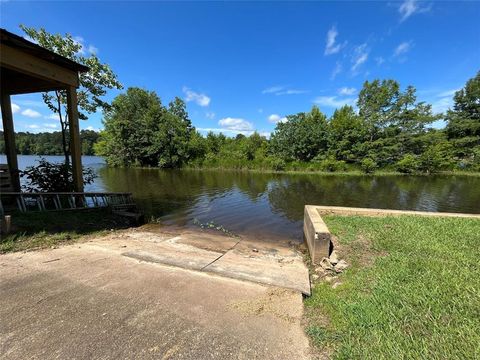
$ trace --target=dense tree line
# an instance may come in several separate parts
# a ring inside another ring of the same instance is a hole
[[[64,155],[62,144],[62,133],[58,131],[56,132],[44,132],[40,133],[20,132],[15,134],[16,149],[18,154],[27,155]],[[82,155],[94,155],[93,147],[99,138],[99,133],[92,130],[80,130],[80,136],[82,144]],[[5,146],[3,132],[0,130],[0,153],[5,153]]]
[[[395,80],[377,80],[365,82],[357,100],[357,110],[350,106],[341,107],[329,118],[315,106],[309,111],[287,116],[287,121],[278,123],[269,140],[255,132],[248,137],[240,134],[233,138],[220,134],[209,133],[204,138],[192,126],[182,100],[177,98],[167,106],[162,105],[160,98],[153,92],[137,88],[131,88],[114,100],[104,119],[105,130],[101,135],[101,140],[95,147],[97,153],[105,155],[109,164],[121,166],[156,166],[165,168],[190,167],[246,168],[253,169],[344,171],[361,168],[364,172],[372,172],[378,169],[394,170],[409,173],[462,169],[480,171],[480,72],[475,77],[469,80],[464,88],[455,93],[453,108],[445,114],[433,114],[431,105],[417,100],[415,87],[409,85],[404,91]],[[430,125],[439,118],[447,121],[446,129],[435,129]]]

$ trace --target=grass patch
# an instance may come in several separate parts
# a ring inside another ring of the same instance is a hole
[[[2,234],[0,240],[0,253],[37,249],[50,247],[63,243],[73,242],[83,236],[88,235],[101,235],[112,229],[125,228],[130,226],[129,220],[111,213],[108,209],[92,209],[90,210],[67,211],[61,212],[46,212],[12,213],[12,232],[7,235]]]
[[[342,284],[334,289],[329,283],[320,283],[314,287],[312,296],[306,300],[307,332],[321,351],[336,359],[467,359],[480,358],[480,221],[475,219],[449,218],[434,218],[415,216],[389,217],[330,216],[323,217],[332,233],[339,239],[340,258],[344,258],[352,265],[339,277]]]

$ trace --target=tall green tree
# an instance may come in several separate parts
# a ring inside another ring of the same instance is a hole
[[[320,111],[318,107],[314,106],[309,113],[301,113],[287,116],[287,121],[278,123],[271,138],[270,145],[270,151],[275,155],[286,160],[291,160],[310,161],[320,153],[326,153],[328,141],[327,138],[327,117]]]
[[[84,53],[83,45],[77,41],[69,34],[50,34],[43,28],[38,29],[21,25],[20,27],[28,37],[43,47],[69,59],[89,67],[89,71],[85,73],[79,73],[79,80],[80,86],[77,92],[78,98],[79,118],[83,120],[88,119],[87,114],[95,113],[98,109],[103,110],[108,110],[109,104],[102,98],[106,94],[108,89],[120,89],[123,87],[108,64],[101,62],[96,54],[92,53],[87,56]],[[69,139],[67,132],[69,126],[66,96],[66,92],[62,90],[56,90],[56,91],[43,93],[42,96],[45,103],[52,112],[58,115],[62,133],[62,147],[65,158],[65,164],[69,164],[69,156],[70,152]]]
[[[447,125],[446,130],[449,140],[454,144],[457,154],[462,157],[467,157],[471,156],[477,151],[480,144],[480,70],[476,76],[468,80],[464,87],[455,93],[454,98],[454,104],[453,109],[448,111],[446,115]]]
[[[145,166],[157,166],[167,168],[179,167],[191,157],[193,147],[190,146],[190,140],[194,132],[187,114],[185,104],[182,100],[177,98],[165,109],[156,93],[138,88],[128,88],[126,93],[118,95],[113,101],[110,109],[105,112],[103,122],[106,130],[102,133],[102,145],[97,147],[97,151],[101,151],[106,157],[108,163],[112,165],[128,166],[132,165]]]

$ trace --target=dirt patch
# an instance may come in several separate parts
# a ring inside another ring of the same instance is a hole
[[[343,258],[349,263],[359,267],[368,267],[372,266],[376,258],[388,255],[388,253],[376,250],[373,245],[371,239],[367,235],[363,234],[359,234],[355,239],[347,244],[341,244],[336,236],[332,235],[332,241],[334,245],[334,249],[338,252],[340,258]]]
[[[298,315],[291,311],[293,303],[297,301],[299,294],[289,290],[276,288],[270,290],[263,296],[252,300],[244,301],[236,301],[229,304],[229,307],[247,316],[256,315],[271,314],[278,318],[290,323],[294,323],[299,320]]]

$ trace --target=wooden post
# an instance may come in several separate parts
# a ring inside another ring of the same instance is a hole
[[[15,192],[20,192],[20,184],[17,158],[15,142],[15,138],[13,120],[13,116],[12,112],[10,95],[2,91],[0,95],[3,127],[5,146],[5,148],[12,186],[12,190]]]
[[[70,139],[70,150],[72,161],[72,166],[74,186],[75,191],[79,192],[83,192],[83,182],[81,158],[81,146],[79,130],[79,124],[77,104],[77,97],[76,88],[72,86],[66,87],[67,97],[67,106],[69,127]]]

